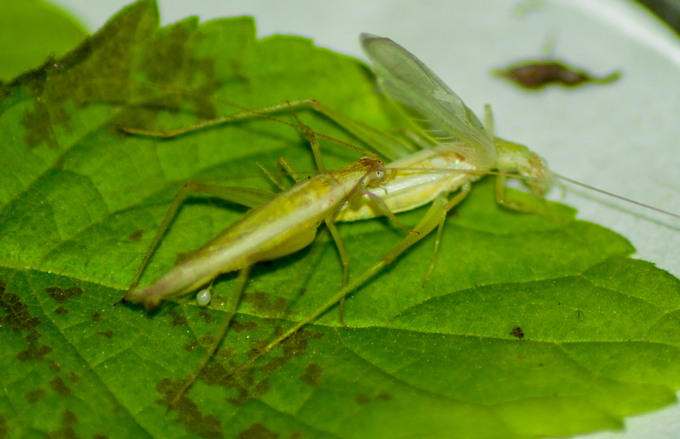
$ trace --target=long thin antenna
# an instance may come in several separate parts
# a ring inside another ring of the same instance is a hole
[[[680,215],[671,213],[655,207],[609,192],[594,187],[571,179],[560,175],[555,173],[551,171],[552,176],[562,180],[582,187],[590,190],[596,192],[618,199],[652,210],[672,217],[680,219]]]

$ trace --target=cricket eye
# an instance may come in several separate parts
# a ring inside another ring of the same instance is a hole
[[[374,172],[374,179],[379,180],[383,180],[385,177],[385,171],[383,170],[379,170]]]

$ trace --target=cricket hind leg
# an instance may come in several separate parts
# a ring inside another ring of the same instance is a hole
[[[178,403],[195,382],[217,351],[222,342],[225,337],[233,318],[236,313],[252,267],[252,265],[247,265],[239,271],[236,288],[222,321],[205,356],[184,383],[169,403],[166,414]]]
[[[449,201],[443,193],[434,200],[427,213],[414,229],[419,234],[410,234],[392,249],[383,255],[380,261],[365,271],[358,277],[330,298],[313,312],[309,314],[299,322],[260,350],[257,354],[235,369],[229,376],[233,377],[248,367],[255,361],[269,352],[291,336],[304,326],[311,323],[330,308],[367,281],[383,268],[393,262],[397,257],[426,236],[440,224],[443,215],[465,199],[471,189],[470,183],[466,183],[461,188],[458,194]]]

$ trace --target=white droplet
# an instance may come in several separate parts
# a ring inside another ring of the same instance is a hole
[[[207,306],[211,301],[211,297],[212,299],[211,293],[209,289],[205,289],[198,292],[196,298],[197,304],[200,306]]]

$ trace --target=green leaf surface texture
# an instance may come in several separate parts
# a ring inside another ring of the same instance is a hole
[[[224,101],[255,108],[311,97],[346,115],[387,130],[398,129],[382,97],[374,93],[373,76],[364,64],[316,46],[300,37],[270,37],[258,41],[251,18],[220,19],[200,24],[194,17],[160,29],[155,3],[143,0],[119,12],[101,30],[56,62],[25,74],[0,88],[0,371],[0,437],[319,438],[535,438],[622,427],[623,417],[671,404],[680,385],[680,284],[676,278],[644,261],[629,259],[635,250],[626,239],[598,225],[574,219],[575,210],[556,203],[542,204],[548,216],[510,212],[495,204],[495,181],[490,176],[475,184],[470,196],[448,216],[435,269],[425,287],[421,286],[432,257],[436,234],[422,240],[346,299],[343,329],[336,306],[234,378],[228,374],[265,344],[320,305],[341,287],[340,259],[328,232],[322,227],[314,244],[291,256],[255,266],[230,331],[216,355],[184,398],[166,414],[167,404],[206,353],[236,282],[235,273],[219,276],[210,308],[199,308],[190,295],[148,314],[139,306],[112,306],[124,295],[173,197],[186,180],[274,190],[257,164],[272,172],[281,156],[305,176],[315,171],[313,156],[299,132],[261,117],[161,140],[123,134],[116,125],[166,130],[237,111]],[[184,203],[141,279],[146,285],[173,266],[179,256],[198,247],[245,213],[247,209],[210,197],[192,196]],[[338,226],[350,258],[351,278],[365,271],[406,235],[389,221],[377,219]],[[325,118],[301,108],[296,114],[317,132],[357,143]],[[333,170],[361,157],[356,151],[323,141],[325,165]],[[398,215],[407,226],[415,226],[425,209]],[[275,116],[294,122],[289,111]]]

